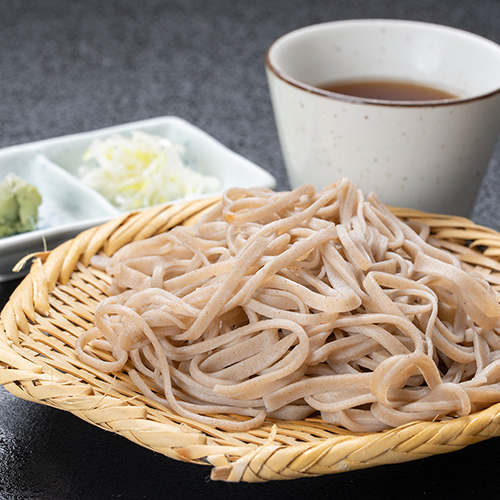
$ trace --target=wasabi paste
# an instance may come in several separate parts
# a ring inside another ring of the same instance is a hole
[[[9,173],[0,184],[0,238],[31,231],[36,227],[38,220],[38,208],[41,204],[42,198],[36,187],[33,186],[13,173]]]

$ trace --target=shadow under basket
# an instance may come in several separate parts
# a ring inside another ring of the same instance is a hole
[[[93,311],[100,300],[105,297],[110,277],[90,265],[91,257],[101,251],[111,255],[125,244],[161,233],[179,224],[192,225],[220,199],[212,198],[171,205],[164,205],[122,216],[105,224],[85,231],[50,252],[36,254],[29,273],[16,289],[1,313],[0,326],[0,383],[15,396],[67,411],[103,429],[119,434],[140,445],[174,459],[213,467],[211,476],[213,480],[253,482],[316,476],[414,460],[452,451],[500,434],[500,403],[468,416],[437,422],[417,422],[379,433],[356,434],[313,417],[300,421],[267,420],[260,428],[246,432],[227,432],[183,418],[139,393],[125,372],[106,374],[87,366],[78,359],[74,348],[77,337],[93,325]],[[441,240],[440,244],[459,256],[466,267],[479,271],[500,295],[500,234],[463,218],[432,214],[401,208],[391,208],[394,214],[408,221],[420,221],[430,226],[432,237]],[[28,261],[28,256],[19,266]]]

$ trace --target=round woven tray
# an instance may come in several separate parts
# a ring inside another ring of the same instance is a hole
[[[190,225],[220,200],[214,198],[157,207],[123,216],[103,225],[86,231],[52,251],[28,257],[20,263],[20,267],[34,257],[30,272],[16,289],[0,315],[0,383],[15,396],[65,410],[103,429],[117,433],[140,445],[177,460],[213,466],[211,477],[216,480],[251,482],[314,476],[418,459],[459,449],[493,436],[500,436],[500,403],[473,415],[440,422],[417,422],[379,433],[356,434],[314,418],[298,421],[267,421],[261,428],[247,432],[227,432],[185,419],[138,393],[126,373],[104,374],[79,362],[74,349],[76,338],[93,325],[93,311],[99,301],[105,296],[110,277],[90,265],[91,256],[102,250],[111,255],[124,245],[168,230],[178,224]],[[432,228],[432,238],[458,255],[467,266],[483,274],[500,297],[500,234],[463,218],[429,214],[407,209],[391,208],[398,217],[424,222]]]

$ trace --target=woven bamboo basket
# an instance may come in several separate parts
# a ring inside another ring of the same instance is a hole
[[[30,271],[13,293],[0,315],[0,383],[15,396],[67,411],[101,428],[121,435],[138,444],[176,460],[212,466],[211,477],[215,480],[251,482],[309,477],[413,460],[453,451],[494,436],[500,436],[500,403],[470,416],[439,422],[417,422],[379,433],[356,434],[314,418],[297,421],[266,421],[262,427],[248,432],[227,432],[183,418],[137,392],[126,373],[104,374],[79,362],[74,349],[76,338],[93,325],[93,310],[106,293],[110,277],[90,265],[91,256],[102,250],[111,255],[124,245],[168,230],[177,224],[190,225],[220,200],[214,198],[157,207],[126,215],[84,232],[51,251],[28,257],[19,263],[19,268],[33,258]],[[398,217],[427,223],[432,229],[432,237],[458,255],[467,267],[483,274],[500,296],[500,234],[463,218],[436,215],[400,208],[390,208]]]

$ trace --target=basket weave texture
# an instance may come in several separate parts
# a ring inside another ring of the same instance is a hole
[[[179,204],[165,205],[126,215],[86,231],[52,251],[27,257],[19,266],[34,258],[30,272],[16,289],[0,314],[0,383],[15,396],[67,411],[103,429],[119,434],[140,445],[177,460],[213,466],[211,476],[214,480],[254,482],[315,476],[419,459],[460,449],[466,446],[500,434],[500,403],[470,416],[439,422],[417,422],[379,433],[356,434],[314,418],[297,421],[266,421],[262,427],[248,432],[228,432],[185,419],[137,392],[126,373],[106,374],[87,366],[78,359],[74,349],[76,338],[93,325],[93,311],[100,300],[105,297],[110,277],[90,265],[91,257],[102,250],[110,256],[128,242],[144,239],[168,230],[178,224],[191,225],[220,199],[212,198]],[[431,227],[432,238],[459,256],[466,266],[482,274],[500,296],[500,234],[463,218],[437,215],[401,208],[390,208],[396,215],[407,220],[424,222]]]

